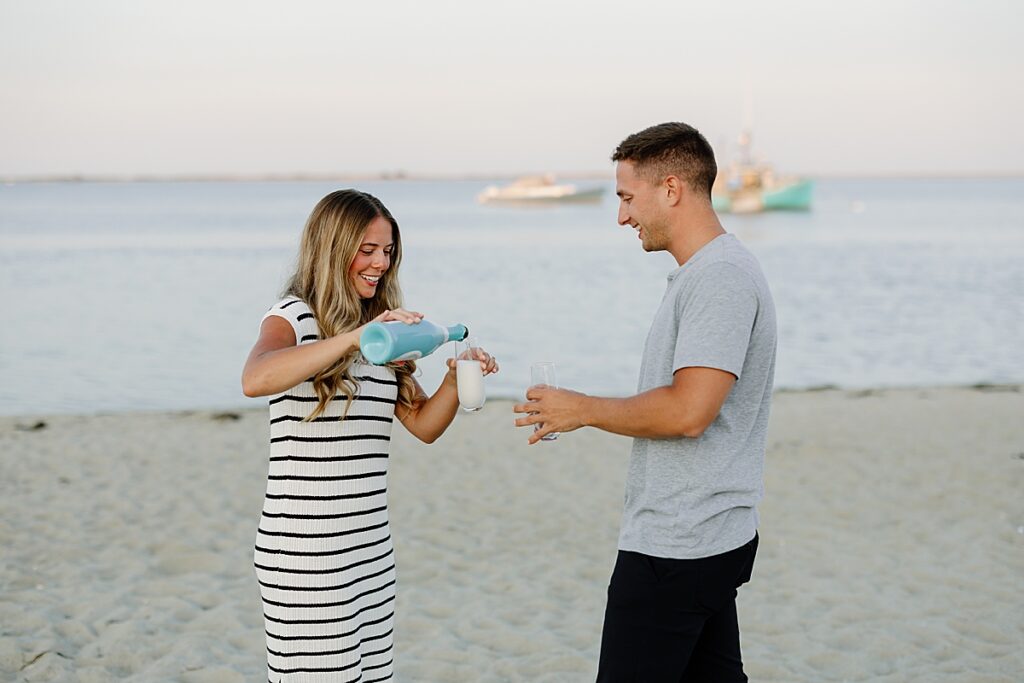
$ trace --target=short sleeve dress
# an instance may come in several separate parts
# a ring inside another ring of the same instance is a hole
[[[302,422],[318,404],[311,380],[270,398],[270,452],[267,490],[255,546],[254,561],[263,603],[267,639],[269,683],[369,683],[391,679],[395,588],[395,567],[387,504],[387,480],[390,438],[399,387],[391,368],[369,365],[359,356],[350,371],[358,386],[357,396],[344,417],[345,397],[341,393],[330,402],[326,412],[311,422]],[[291,296],[277,303],[265,316],[280,316],[292,324],[298,345],[319,340],[319,327],[307,304]]]

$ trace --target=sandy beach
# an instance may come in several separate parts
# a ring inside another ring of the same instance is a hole
[[[775,396],[767,465],[767,496],[761,508],[760,548],[752,582],[740,591],[739,605],[745,660],[752,681],[966,681],[1014,683],[1024,674],[1024,390],[1013,387],[781,392]],[[0,418],[0,681],[31,681],[231,683],[265,680],[264,628],[251,554],[268,470],[266,410],[254,409],[235,413],[203,412]],[[587,429],[564,435],[555,443],[526,446],[527,432],[513,428],[510,402],[490,401],[481,413],[461,416],[433,447],[417,443],[396,424],[390,468],[390,506],[399,582],[395,641],[397,681],[593,681],[606,588],[614,558],[630,440]]]

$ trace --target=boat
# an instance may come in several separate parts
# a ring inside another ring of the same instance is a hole
[[[751,136],[748,130],[739,137],[739,158],[727,167],[720,170],[713,187],[712,194],[713,209],[725,213],[755,213],[774,210],[793,211],[805,211],[810,209],[813,191],[813,182],[803,178],[779,176],[769,164],[753,162],[750,152]]]
[[[511,204],[584,203],[601,201],[605,188],[599,186],[587,188],[579,188],[573,184],[558,184],[552,174],[529,176],[522,177],[507,185],[501,187],[494,185],[488,186],[476,197],[480,203]]]

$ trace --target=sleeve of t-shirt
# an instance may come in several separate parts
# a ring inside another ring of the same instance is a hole
[[[276,316],[285,319],[292,326],[295,336],[297,344],[302,343],[303,335],[303,331],[306,327],[302,322],[312,316],[307,305],[302,300],[295,298],[286,298],[276,304],[268,310],[261,320],[261,326],[263,321],[272,316]]]
[[[680,297],[676,304],[679,308],[679,324],[673,362],[673,372],[686,367],[710,367],[728,372],[740,378],[758,307],[758,298],[752,279],[736,265],[719,261],[704,268],[692,289]]]

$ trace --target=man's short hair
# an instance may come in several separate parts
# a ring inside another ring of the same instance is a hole
[[[630,161],[636,168],[637,174],[653,183],[659,183],[668,175],[675,175],[688,184],[692,191],[699,193],[705,190],[710,199],[712,186],[717,175],[717,166],[712,148],[702,134],[690,125],[679,122],[670,122],[652,126],[629,136],[618,145],[610,159],[615,162]]]

